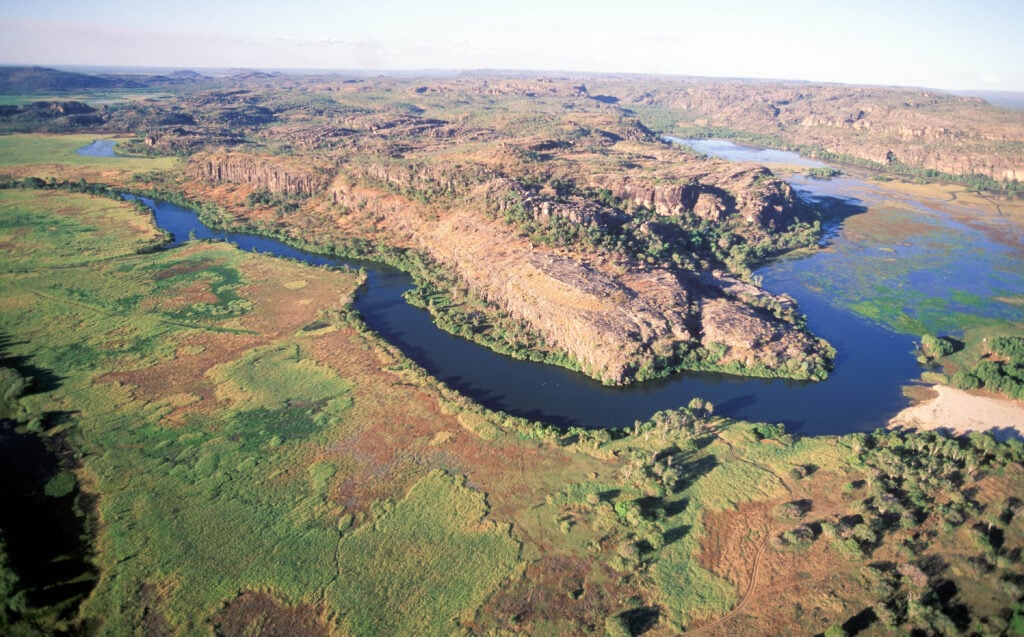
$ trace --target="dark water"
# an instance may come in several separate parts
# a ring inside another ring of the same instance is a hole
[[[899,388],[921,373],[912,353],[914,339],[887,330],[852,313],[838,309],[805,288],[794,290],[772,277],[771,267],[761,272],[769,289],[787,291],[798,300],[813,332],[829,340],[839,351],[836,369],[827,381],[818,383],[754,379],[703,373],[682,375],[623,388],[608,388],[579,374],[556,367],[511,359],[436,329],[426,311],[408,305],[400,295],[412,285],[408,275],[385,266],[368,266],[368,284],[354,305],[370,327],[437,378],[487,407],[562,426],[622,427],[647,418],[657,410],[678,407],[698,396],[714,402],[716,413],[730,417],[786,424],[790,431],[811,435],[874,430],[907,404]],[[193,233],[196,238],[227,240],[245,249],[299,259],[315,265],[343,265],[338,259],[309,254],[267,238],[211,230],[201,223],[194,212],[168,203],[141,199],[153,208],[158,225],[174,234],[176,245]]]
[[[97,140],[92,143],[76,150],[76,153],[83,156],[96,157],[118,157],[114,151],[115,141],[111,140]]]

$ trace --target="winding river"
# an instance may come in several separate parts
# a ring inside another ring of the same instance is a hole
[[[268,238],[213,230],[202,224],[194,212],[166,202],[141,199],[153,209],[158,225],[173,234],[175,246],[190,237],[230,241],[241,248],[298,259],[314,265],[357,265],[366,268],[369,282],[354,304],[370,327],[437,378],[489,408],[562,426],[622,427],[647,418],[657,410],[678,407],[698,396],[714,402],[717,415],[783,424],[792,432],[810,436],[874,430],[909,403],[900,390],[922,373],[913,353],[916,340],[912,329],[894,329],[867,317],[872,313],[856,302],[903,288],[904,308],[914,326],[929,324],[922,318],[930,312],[941,319],[957,308],[949,320],[963,320],[963,311],[1002,318],[1005,308],[995,301],[961,307],[956,302],[999,295],[1024,295],[1024,267],[1018,250],[1001,246],[985,234],[952,220],[948,215],[917,200],[891,206],[891,195],[859,179],[839,178],[824,183],[795,176],[790,182],[805,197],[855,213],[828,230],[828,246],[812,255],[779,260],[760,270],[764,287],[776,293],[786,292],[797,300],[812,332],[829,340],[838,350],[835,372],[821,383],[742,378],[710,373],[684,373],[671,378],[618,388],[606,387],[577,373],[543,364],[513,360],[435,328],[427,312],[406,304],[401,294],[413,284],[407,274],[376,263],[356,263],[308,253]],[[700,151],[737,160],[809,165],[795,153],[749,149],[722,141],[712,148],[694,143]],[[896,237],[865,234],[879,219],[903,214],[904,233]],[[947,263],[984,254],[990,257],[958,270],[944,269]],[[918,266],[906,269],[899,255]],[[954,279],[959,288],[941,284]]]

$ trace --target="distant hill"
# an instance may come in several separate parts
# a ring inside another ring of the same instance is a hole
[[[201,74],[191,70],[179,70],[167,74],[167,77],[171,79],[184,80],[198,80],[206,78]]]
[[[63,71],[42,67],[0,67],[0,92],[11,93],[30,93],[92,89],[135,88],[140,88],[144,86],[138,82],[121,78],[114,78]]]
[[[957,95],[980,97],[984,99],[994,106],[1016,110],[1024,110],[1024,92],[994,91],[951,91]]]

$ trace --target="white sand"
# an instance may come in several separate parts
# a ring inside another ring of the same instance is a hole
[[[974,394],[944,385],[935,385],[929,388],[939,395],[905,409],[889,421],[889,426],[922,429],[941,429],[959,433],[995,430],[994,434],[1001,439],[1011,435],[1024,438],[1024,402]]]

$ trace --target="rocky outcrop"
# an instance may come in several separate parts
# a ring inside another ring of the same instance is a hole
[[[709,221],[721,222],[734,215],[739,215],[746,222],[765,229],[775,229],[791,219],[797,214],[795,201],[791,187],[786,182],[776,179],[770,171],[762,167],[727,167],[727,171],[695,177],[680,176],[677,181],[667,177],[654,181],[619,175],[592,177],[590,183],[591,188],[607,190],[614,198],[653,210],[663,215],[678,215],[689,211]]]
[[[793,325],[759,310],[745,310],[741,296],[759,288],[731,280],[736,296],[718,279],[681,278],[681,274],[663,268],[614,263],[533,244],[512,226],[470,210],[455,209],[433,220],[417,204],[372,194],[365,188],[355,187],[338,191],[343,204],[362,198],[377,228],[426,253],[454,273],[477,295],[541,332],[549,343],[568,353],[593,376],[613,385],[628,382],[642,369],[658,367],[678,354],[701,346],[727,344],[722,364],[740,363],[749,367],[780,369],[791,359],[825,358],[823,345]],[[547,202],[551,212],[571,209],[571,202],[549,202],[538,196],[524,204],[542,214]],[[478,187],[485,192],[507,192],[508,180],[499,180]]]
[[[718,364],[739,363],[748,368],[763,367],[775,369],[785,366],[788,362],[805,359],[807,354],[816,350],[817,344],[809,334],[792,329],[792,325],[761,313],[747,305],[728,298],[716,298],[703,302],[700,312],[700,322],[702,330],[702,343],[708,347],[720,347],[724,352]]]
[[[282,94],[264,103],[248,90],[209,92],[195,96],[196,121],[204,122],[229,108],[268,120],[259,130],[245,132],[249,152],[220,150],[195,154],[187,167],[196,187],[222,198],[233,211],[264,228],[269,224],[316,241],[352,240],[421,251],[454,275],[453,298],[460,299],[464,291],[526,324],[549,345],[576,360],[589,375],[609,383],[625,383],[683,366],[706,368],[720,362],[732,371],[805,377],[822,376],[828,347],[804,333],[791,307],[752,286],[698,275],[715,262],[741,263],[736,244],[772,248],[773,230],[787,227],[800,212],[791,190],[764,168],[699,158],[659,141],[611,91],[593,93],[580,85],[540,78],[492,80],[464,77],[431,84],[373,79],[350,84],[321,79],[339,93],[336,100],[306,99],[301,92]],[[278,207],[245,205],[246,189],[315,195],[287,215]],[[430,98],[435,90],[453,93],[443,104],[461,99],[502,103],[501,109],[469,117]],[[322,167],[259,152],[260,148],[310,150]],[[345,99],[345,94],[378,91],[381,99]],[[703,241],[709,223],[723,226],[712,231],[715,241]],[[803,376],[790,366],[814,363]],[[388,98],[397,82],[403,102]],[[210,187],[205,181],[243,186]]]
[[[251,155],[240,153],[200,153],[190,159],[186,172],[191,178],[218,182],[228,182],[247,185],[254,190],[265,190],[273,193],[311,195],[321,191],[327,186],[328,176],[323,172],[300,165],[282,158]]]

